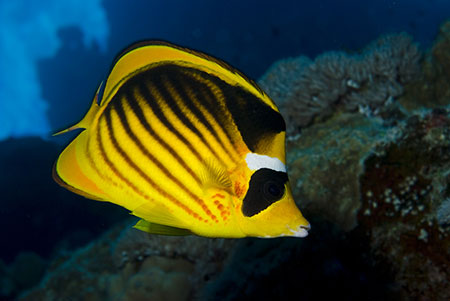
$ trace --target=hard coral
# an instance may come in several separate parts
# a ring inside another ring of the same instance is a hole
[[[192,289],[192,285],[190,280],[193,268],[193,264],[183,259],[170,259],[158,256],[152,256],[143,260],[139,264],[135,263],[129,263],[123,268],[119,274],[111,276],[108,282],[109,300],[126,301],[150,300],[155,301],[173,301],[188,300]]]
[[[413,82],[405,87],[405,95],[399,99],[403,106],[411,110],[423,107],[435,108],[441,106],[450,105],[450,20],[443,23],[440,28],[439,33],[434,44],[431,49],[426,55],[422,65],[423,73],[420,80]]]
[[[293,96],[290,95],[296,90],[294,88],[298,78],[312,62],[307,56],[300,56],[299,57],[280,60],[274,63],[258,82],[261,87],[263,87],[264,91],[278,103],[276,104],[282,104]]]
[[[307,61],[303,58],[294,59],[276,64],[282,68],[274,66],[263,78],[260,83],[273,99],[280,104],[280,109],[287,121],[289,135],[294,135],[302,128],[309,124],[316,118],[322,119],[331,115],[338,109],[349,112],[360,111],[367,115],[377,114],[381,107],[402,95],[404,85],[416,79],[420,73],[420,66],[421,52],[410,36],[404,33],[383,36],[371,44],[359,54],[350,55],[344,52],[329,52],[321,55],[313,62],[306,66]],[[284,74],[287,69],[290,80],[277,82],[266,80],[275,76],[270,73]],[[290,91],[281,97],[279,91]]]
[[[97,240],[83,248],[71,254],[63,254],[54,260],[44,281],[37,287],[21,296],[21,300],[175,300],[191,300],[208,280],[220,271],[229,250],[233,245],[234,241],[191,236],[185,237],[174,237],[151,235],[132,228],[128,222],[116,226]]]
[[[418,299],[424,296],[437,300],[448,300],[450,290],[449,283],[450,275],[446,267],[450,265],[450,226],[448,222],[448,202],[450,193],[450,111],[443,109],[424,111],[394,125],[387,125],[379,118],[367,118],[359,114],[338,114],[322,123],[316,123],[305,129],[299,137],[288,142],[287,162],[289,167],[294,196],[305,215],[311,219],[318,217],[333,223],[361,241],[368,241],[371,251],[369,256],[374,256],[377,265],[391,267],[390,274],[395,279],[393,293],[402,295],[404,299]]]
[[[450,189],[450,178],[448,174],[450,167],[450,130],[449,113],[445,113],[445,119],[441,110],[439,113],[433,112],[422,117],[414,116],[409,119],[402,138],[386,147],[383,154],[379,153],[371,156],[365,161],[365,170],[360,179],[362,205],[358,215],[359,229],[365,232],[370,239],[372,248],[379,261],[391,266],[397,282],[405,299],[415,299],[426,298],[432,300],[448,300],[450,296],[450,274],[448,270],[450,263],[450,227],[443,222],[442,210],[446,205],[445,200]]]
[[[191,263],[195,264],[192,280],[192,286],[198,288],[205,283],[202,279],[207,279],[211,278],[221,270],[223,263],[236,241],[231,239],[208,238],[195,236],[174,236],[152,235],[127,226],[122,232],[116,241],[113,245],[113,253],[112,257],[117,267],[122,268],[130,263],[132,264],[139,263],[153,256],[162,256],[166,258],[181,258]]]
[[[450,225],[450,197],[447,197],[447,198],[443,200],[440,206],[438,207],[436,216],[437,218],[438,223],[441,225]]]
[[[387,143],[396,139],[396,131],[386,128],[379,119],[365,117],[359,114],[346,114],[337,115],[322,123],[315,124],[303,130],[301,136],[294,140],[288,141],[287,146],[287,162],[290,172],[290,178],[294,196],[306,216],[320,216],[347,231],[353,229],[357,224],[356,216],[361,205],[360,198],[359,176],[363,173],[364,169],[363,163],[365,158],[374,152],[375,147],[379,144]]]

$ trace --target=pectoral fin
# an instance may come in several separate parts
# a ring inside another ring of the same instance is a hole
[[[231,181],[228,173],[226,169],[217,162],[211,159],[204,162],[206,167],[201,174],[201,179],[204,187],[207,188],[212,188],[210,187],[219,188],[225,190],[230,189],[231,185]]]

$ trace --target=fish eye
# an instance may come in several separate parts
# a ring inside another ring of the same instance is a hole
[[[272,204],[282,199],[286,191],[285,185],[288,180],[287,174],[285,172],[281,172],[266,168],[261,168],[252,175],[249,184],[249,188],[243,200],[242,209],[244,216],[250,217],[268,208]]]
[[[263,189],[265,196],[269,199],[280,199],[284,193],[284,185],[279,185],[281,184],[273,181],[269,181],[264,184],[264,191]]]

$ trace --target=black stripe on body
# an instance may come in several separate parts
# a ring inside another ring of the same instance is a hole
[[[114,174],[117,177],[128,186],[136,193],[141,196],[146,200],[150,200],[150,198],[136,186],[131,182],[124,176],[122,175],[114,164],[110,159],[106,153],[106,152],[103,141],[106,138],[114,142],[111,132],[108,129],[108,137],[101,137],[100,132],[98,131],[96,132],[96,136],[97,144],[99,145],[100,153],[101,156],[103,160],[106,164],[111,170]],[[109,128],[107,119],[103,115],[101,119],[99,121],[99,125],[102,120],[106,120],[105,122]]]
[[[94,143],[93,139],[88,139],[86,145],[85,154],[89,164],[91,167],[95,172],[103,181],[107,181],[110,184],[117,187],[119,186],[118,183],[101,171],[96,162],[92,156],[91,149],[91,143]],[[97,130],[96,137],[98,143],[99,140],[99,134]]]
[[[226,105],[225,97],[222,90],[218,86],[204,78],[199,74],[193,72],[187,73],[192,70],[185,70],[185,74],[189,75],[191,77],[197,82],[198,92],[200,93],[203,104],[207,109],[211,115],[215,117],[216,122],[219,124],[226,134],[227,137],[231,142],[235,147],[241,139],[240,135],[235,135],[235,130],[233,124],[232,117]]]
[[[121,124],[127,135],[144,155],[150,161],[157,166],[159,170],[163,172],[165,176],[169,178],[178,185],[181,186],[181,183],[172,174],[155,156],[151,154],[136,135],[131,129],[123,107],[124,99],[113,101],[111,105],[105,111],[107,119],[111,120],[112,109],[116,112],[119,118]],[[141,175],[145,174],[135,163],[134,166],[140,170],[135,170]],[[128,91],[126,99],[132,99],[131,91]],[[131,159],[128,155],[127,157],[131,162]]]
[[[165,149],[169,152],[172,157],[186,170],[197,183],[197,184],[201,185],[201,180],[173,148],[167,143],[163,139],[153,128],[146,118],[141,107],[136,99],[133,95],[133,92],[128,90],[126,96],[126,100],[130,108],[132,113],[137,117],[141,124],[146,130],[149,135],[158,143]],[[148,153],[148,150],[142,150],[145,148],[141,145],[140,147],[142,151]],[[114,100],[115,105],[116,107],[119,100]],[[121,100],[120,108],[123,110],[123,104]]]
[[[190,120],[182,110],[179,103],[175,100],[173,96],[175,91],[171,91],[170,82],[170,78],[175,76],[178,74],[172,74],[169,72],[160,74],[149,79],[154,83],[157,88],[163,99],[158,101],[164,101],[168,105],[170,109],[183,124],[198,137],[214,156],[222,165],[225,165],[221,158],[208,142],[204,136],[196,127]],[[184,101],[183,105],[189,109],[192,112],[193,107],[186,104],[187,100],[185,97],[183,100]]]
[[[162,124],[178,138],[202,163],[205,159],[200,156],[194,145],[181,134],[164,114],[162,106],[167,105],[173,113],[192,133],[198,137],[218,160],[223,163],[217,153],[207,141],[203,135],[185,114],[190,112],[207,128],[220,144],[217,133],[211,129],[211,124],[207,122],[197,105],[208,111],[222,128],[228,139],[235,145],[237,137],[231,125],[234,123],[238,129],[240,135],[250,151],[257,152],[259,142],[268,140],[279,133],[285,131],[285,123],[280,113],[273,109],[261,99],[240,86],[231,85],[216,76],[194,68],[168,63],[163,63],[138,72],[125,81],[111,101],[118,96],[125,94],[127,89],[133,90],[135,86],[150,108]],[[185,92],[186,87],[196,92],[196,99],[191,99]],[[179,95],[183,103],[179,104],[173,97]],[[230,151],[223,150],[230,155]]]
[[[190,98],[195,98],[195,106],[201,108],[202,111],[206,111],[214,120],[221,129],[225,135],[225,142],[220,138],[220,144],[224,151],[228,153],[230,156],[234,156],[234,161],[238,163],[241,159],[237,151],[238,138],[233,133],[232,121],[227,117],[226,106],[223,99],[221,91],[212,92],[211,87],[206,84],[206,82],[202,82],[202,78],[200,78],[194,74],[190,73],[186,72],[183,72],[185,81],[184,88],[190,96]],[[226,141],[231,146],[225,147]],[[216,131],[214,131],[215,135],[219,136]],[[221,115],[221,118],[216,117]],[[219,90],[221,89],[217,88],[215,89]],[[208,84],[212,84],[208,82]],[[232,149],[228,148],[232,147]]]
[[[205,99],[200,99],[194,89],[199,89],[203,90],[206,88],[201,86],[196,82],[180,73],[167,74],[166,82],[170,82],[170,85],[173,89],[179,96],[184,102],[183,106],[185,106],[204,127],[213,135],[214,139],[218,142],[224,153],[226,153],[231,160],[234,161],[234,158],[232,156],[233,150],[228,150],[223,141],[211,123],[207,119],[203,112],[199,109],[201,108],[210,113],[210,112],[207,108]]]
[[[284,120],[280,113],[276,111],[258,97],[239,86],[234,86],[229,84],[217,77],[197,69],[167,63],[149,69],[133,77],[133,80],[143,81],[144,77],[146,81],[151,81],[158,89],[162,94],[167,103],[181,121],[182,121],[194,132],[198,134],[190,121],[186,118],[170,95],[167,90],[165,91],[163,78],[168,78],[174,83],[176,79],[185,84],[189,84],[193,91],[202,91],[198,94],[203,96],[198,98],[202,106],[209,111],[223,128],[228,137],[232,141],[233,134],[230,133],[229,120],[223,110],[229,111],[246,145],[252,152],[256,152],[258,144],[261,140],[275,135],[285,130],[286,128]],[[195,110],[194,106],[184,98],[185,101],[184,106],[193,112]],[[218,88],[221,91],[214,91],[210,86],[206,87],[204,82],[209,82]],[[161,111],[155,112],[159,118],[163,119]],[[219,93],[223,94],[223,104],[219,99]],[[152,101],[148,102],[153,107]],[[197,78],[203,78],[202,82]]]
[[[147,85],[150,85],[150,83],[145,84],[145,80],[137,82],[138,86],[138,92],[142,95],[144,100],[146,100],[149,107],[161,123],[177,137],[197,158],[202,163],[204,159],[198,152],[192,144],[178,131],[166,117],[163,113],[161,106],[158,101],[156,97],[151,93],[150,89]]]
[[[127,135],[147,158],[168,178],[178,186],[182,190],[193,200],[199,204],[204,209],[204,202],[187,187],[166,168],[157,158],[148,151],[139,139],[131,129],[128,121],[123,107],[123,103],[124,99],[121,100],[117,99],[113,104],[113,106],[108,106],[109,111],[106,116],[110,119],[113,109],[118,114],[121,124]],[[139,168],[137,164],[133,162],[131,158],[127,154],[126,162],[134,169],[148,182],[153,186],[156,182],[150,180],[150,178]],[[127,94],[127,99],[132,98],[130,90]],[[126,154],[125,149],[122,153]]]
[[[115,133],[111,118],[112,118],[112,111],[110,108],[107,112],[105,109],[104,120],[105,118],[109,138],[112,143],[114,148],[117,152],[127,164],[129,166],[134,170],[155,190],[164,197],[169,200],[175,205],[183,209],[187,213],[191,215],[193,214],[193,211],[187,206],[179,201],[174,197],[166,191],[159,186],[137,166],[125,151],[119,144],[115,136]],[[106,152],[104,158],[108,160],[108,165],[113,168],[114,172],[121,179],[137,193],[145,198],[149,200],[149,196],[144,193],[136,186],[125,177],[114,165],[112,161],[107,158]]]

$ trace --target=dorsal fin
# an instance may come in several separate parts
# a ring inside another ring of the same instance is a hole
[[[187,64],[196,68],[202,70],[220,78],[224,81],[231,85],[244,87],[248,91],[259,98],[264,102],[275,110],[277,110],[275,103],[263,92],[255,82],[249,79],[239,71],[224,62],[209,55],[163,41],[143,41],[134,44],[125,49],[116,59],[105,84],[105,97],[102,99],[101,106],[111,99],[110,95],[114,94],[117,89],[121,86],[125,79],[132,75],[138,70],[143,70],[154,64],[171,63],[175,63],[181,65]]]
[[[86,114],[81,121],[70,127],[53,134],[53,136],[59,135],[77,129],[85,129],[91,124],[97,113],[100,107],[98,103],[99,103],[99,93],[101,90],[103,86],[103,82],[102,82],[97,90],[96,94],[95,95],[90,108]]]

